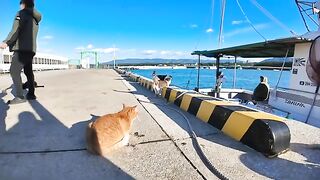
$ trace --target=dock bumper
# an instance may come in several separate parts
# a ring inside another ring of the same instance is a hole
[[[253,109],[234,103],[217,99],[216,98],[196,93],[197,92],[186,92],[186,90],[172,88],[170,87],[162,89],[162,97],[168,101],[175,104],[183,110],[188,112],[194,115],[201,120],[211,125],[230,137],[252,148],[268,157],[274,157],[288,150],[290,146],[291,135],[288,127],[284,121],[286,119],[281,117]],[[133,81],[137,81],[143,86],[152,91],[152,80],[133,74],[128,75]]]
[[[274,115],[248,108],[247,107],[226,101],[222,101],[212,97],[195,93],[188,93],[180,95],[186,91],[179,89],[163,88],[162,97],[178,106],[183,110],[193,114],[201,120],[213,126],[232,138],[243,143],[248,146],[269,157],[275,156],[289,149],[291,136],[289,128],[284,122],[285,119]]]

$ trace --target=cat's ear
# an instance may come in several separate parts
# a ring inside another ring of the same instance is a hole
[[[138,108],[137,105],[133,107],[132,107],[135,112],[138,112]]]

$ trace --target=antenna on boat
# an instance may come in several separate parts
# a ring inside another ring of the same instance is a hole
[[[201,61],[201,56],[199,53],[198,58],[198,62],[197,69],[198,67],[197,78],[197,86],[194,90],[198,92],[200,92],[200,77]],[[214,21],[215,7],[215,0],[212,0],[211,12],[210,25],[209,30],[213,30]],[[197,50],[199,42],[198,42],[195,48]],[[190,81],[188,81],[188,83],[187,88],[189,85]],[[219,41],[220,43],[220,40]]]
[[[317,30],[320,30],[320,25],[319,27],[320,21],[320,1],[312,1],[314,2],[307,1],[303,1],[295,0],[296,4],[298,8],[303,21],[306,28],[309,33],[310,31],[310,29],[308,24],[307,21],[306,17],[308,17],[311,22],[313,22],[319,29]],[[318,14],[318,21],[313,18],[313,17],[311,16],[315,14]]]

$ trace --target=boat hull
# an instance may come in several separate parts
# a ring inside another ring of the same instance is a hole
[[[313,106],[313,99],[314,95],[303,93],[301,93],[298,95],[291,92],[283,91],[279,90],[275,91],[276,90],[272,91],[269,100],[269,105],[276,108],[280,109],[285,112],[287,112],[291,115],[288,116],[292,119],[300,121],[317,127],[320,127],[320,94],[316,99],[315,103]],[[309,113],[310,113],[310,117],[308,118]]]

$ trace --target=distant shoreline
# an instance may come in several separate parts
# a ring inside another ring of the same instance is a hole
[[[196,69],[199,67],[195,66],[118,66],[119,69],[132,70],[144,70],[161,69]],[[282,69],[282,67],[261,66],[238,66],[237,69],[239,70],[243,69],[256,70],[275,70],[277,71]],[[215,70],[217,69],[216,66],[201,66],[201,69],[210,69]],[[230,66],[220,66],[220,70],[227,69],[234,69],[234,67]],[[289,71],[293,68],[289,67],[284,67],[285,72],[286,71]]]
[[[187,67],[185,66],[118,66],[119,69],[137,69],[135,70],[142,69],[140,70],[147,69],[145,70],[150,69],[187,69]]]

